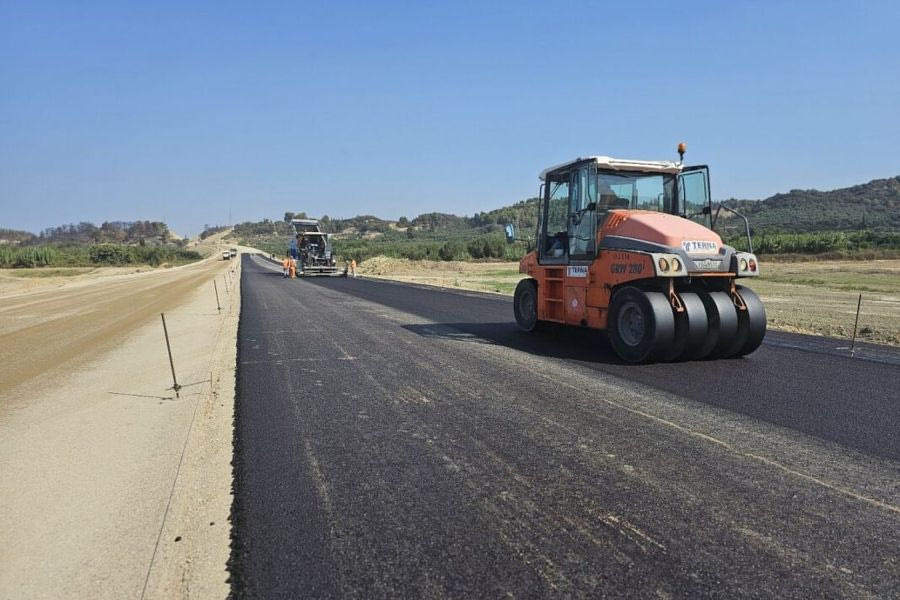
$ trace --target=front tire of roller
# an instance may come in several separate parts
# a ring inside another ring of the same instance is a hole
[[[737,311],[728,293],[718,291],[699,294],[705,307],[708,321],[708,329],[705,341],[697,353],[697,358],[703,357],[716,358],[724,357],[734,342],[738,332],[738,320]]]
[[[671,347],[674,341],[675,325],[673,311],[665,294],[658,292],[645,292],[630,286],[618,290],[612,298],[608,318],[608,331],[610,342],[616,354],[626,362],[639,363],[663,356]]]
[[[679,294],[685,312],[675,314],[675,330],[674,341],[670,351],[666,355],[665,360],[690,360],[701,358],[698,354],[706,340],[708,329],[708,321],[705,307],[699,296],[691,291]]]
[[[738,357],[752,353],[760,346],[765,336],[767,323],[765,309],[760,299],[751,289],[739,285],[735,288],[743,300],[747,310],[738,312],[738,330],[735,342],[731,348],[729,356]]]
[[[530,332],[534,331],[538,325],[537,312],[537,285],[534,279],[527,278],[520,281],[517,286],[514,295],[514,313],[517,324],[523,331]]]

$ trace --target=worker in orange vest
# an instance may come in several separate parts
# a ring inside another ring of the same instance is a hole
[[[297,260],[291,257],[290,262],[290,275],[291,279],[296,278],[297,268]]]
[[[350,270],[351,276],[355,278],[356,276],[357,263],[355,259],[352,259],[350,263]]]
[[[291,262],[290,257],[286,255],[282,262],[283,270],[283,277],[285,278],[289,277],[289,273]]]

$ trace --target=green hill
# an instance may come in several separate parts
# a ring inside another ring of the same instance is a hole
[[[760,201],[731,199],[723,203],[746,215],[755,233],[772,232],[801,233],[823,231],[850,231],[863,230],[900,231],[900,176],[891,178],[874,180],[864,184],[829,191],[807,190],[792,190]]]

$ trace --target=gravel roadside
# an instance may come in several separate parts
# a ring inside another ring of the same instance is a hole
[[[234,283],[240,279],[240,260],[228,262],[205,261],[192,267],[130,278],[126,286],[116,277],[98,286],[84,285],[51,298],[63,315],[46,312],[50,298],[33,306],[9,303],[0,309],[0,333],[8,337],[1,361],[22,368],[0,382],[0,538],[0,598],[124,598],[223,597],[228,594],[226,563],[229,556],[233,398],[237,324],[240,312],[240,295]],[[177,377],[183,388],[175,397],[159,314],[165,310]],[[223,310],[217,311],[211,284],[216,278]],[[97,328],[111,328],[100,336]]]

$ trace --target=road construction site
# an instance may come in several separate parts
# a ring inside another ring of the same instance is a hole
[[[900,350],[863,343],[852,358],[841,340],[769,331],[761,348],[744,358],[630,365],[619,360],[602,333],[554,326],[529,334],[516,327],[510,297],[361,278],[283,279],[280,264],[248,253],[233,261],[212,258],[186,267],[101,277],[0,293],[0,529],[6,542],[0,553],[0,597],[170,598],[175,597],[622,597],[890,597],[900,585],[900,402]],[[165,313],[180,390],[175,394],[159,313]]]

